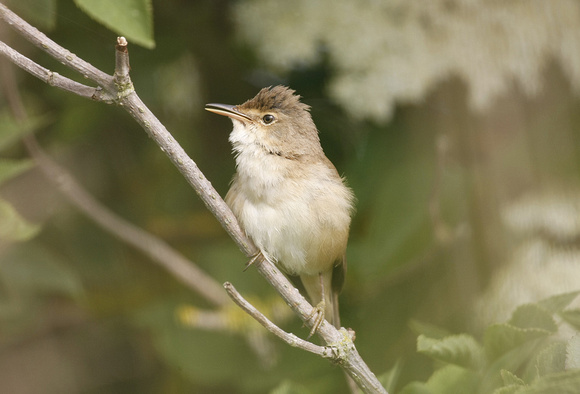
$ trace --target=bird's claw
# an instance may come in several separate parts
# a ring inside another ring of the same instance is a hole
[[[307,339],[311,338],[318,330],[321,325],[325,319],[325,303],[324,298],[314,309],[312,313],[307,320],[314,319],[314,323],[313,324],[310,332]]]
[[[258,252],[251,257],[251,258],[246,264],[243,270],[244,273],[250,266],[251,266],[255,263],[260,256],[263,256],[262,251],[258,251]]]

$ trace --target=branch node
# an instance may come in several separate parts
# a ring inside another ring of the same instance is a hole
[[[128,41],[123,37],[118,37],[117,39],[115,61],[115,70],[113,78],[117,93],[116,100],[117,104],[122,105],[122,100],[134,92],[134,87],[129,75],[130,69],[128,47]]]
[[[46,83],[51,86],[55,86],[56,84],[55,79],[60,75],[56,72],[50,71],[48,72],[48,76],[46,82]]]

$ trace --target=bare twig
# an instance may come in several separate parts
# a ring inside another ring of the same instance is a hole
[[[37,29],[26,22],[15,14],[0,2],[0,19],[2,19],[10,26],[30,42],[57,60],[64,65],[78,72],[85,78],[92,80],[100,86],[109,89],[114,88],[112,77],[93,66],[89,63],[79,58],[74,54],[57,44]]]
[[[196,165],[162,124],[144,104],[135,92],[128,74],[129,66],[126,45],[120,41],[117,46],[116,68],[114,79],[62,48],[0,4],[0,17],[26,38],[37,46],[62,62],[98,84],[108,93],[116,96],[115,103],[125,108],[144,129],[166,154],[194,189],[208,208],[220,222],[239,247],[248,257],[256,255],[258,250],[242,230],[232,212]],[[353,379],[365,393],[387,393],[357,352],[350,336],[344,329],[338,330],[325,321],[318,329],[318,333],[327,345],[333,349],[335,360]],[[314,323],[309,321],[314,309],[299,293],[282,273],[270,262],[260,255],[256,262],[255,267],[278,292],[299,317],[310,326]]]
[[[33,62],[33,61],[22,55],[4,43],[0,41],[0,52],[11,60],[15,64],[29,72],[41,80],[52,86],[54,86],[86,98],[93,99],[100,97],[101,89],[88,86],[82,84],[60,75],[45,68]]]
[[[281,339],[289,345],[315,354],[328,359],[334,360],[335,356],[332,348],[320,346],[314,344],[298,337],[296,335],[285,332],[272,322],[252,305],[247,301],[243,297],[230,282],[225,282],[224,287],[228,294],[233,301],[269,331]]]

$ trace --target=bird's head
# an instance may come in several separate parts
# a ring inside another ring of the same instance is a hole
[[[288,158],[298,158],[322,153],[317,129],[313,122],[309,111],[310,107],[300,101],[300,96],[296,95],[294,90],[283,86],[265,87],[253,98],[240,105],[214,104],[206,104],[206,110],[222,115],[230,117],[234,125],[230,138],[235,151],[239,154],[247,147],[252,150],[257,146],[269,153]]]

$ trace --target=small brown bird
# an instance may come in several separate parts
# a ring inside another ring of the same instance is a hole
[[[206,110],[231,118],[234,126],[229,138],[235,154],[237,171],[225,199],[245,231],[266,258],[276,264],[289,275],[298,275],[317,310],[311,335],[316,331],[325,317],[336,327],[340,327],[338,304],[338,295],[342,288],[346,269],[346,260],[345,256],[354,198],[352,191],[346,186],[333,165],[325,155],[321,146],[317,129],[310,115],[309,106],[300,102],[300,98],[295,91],[283,86],[263,88],[255,97],[240,105],[207,104]]]

